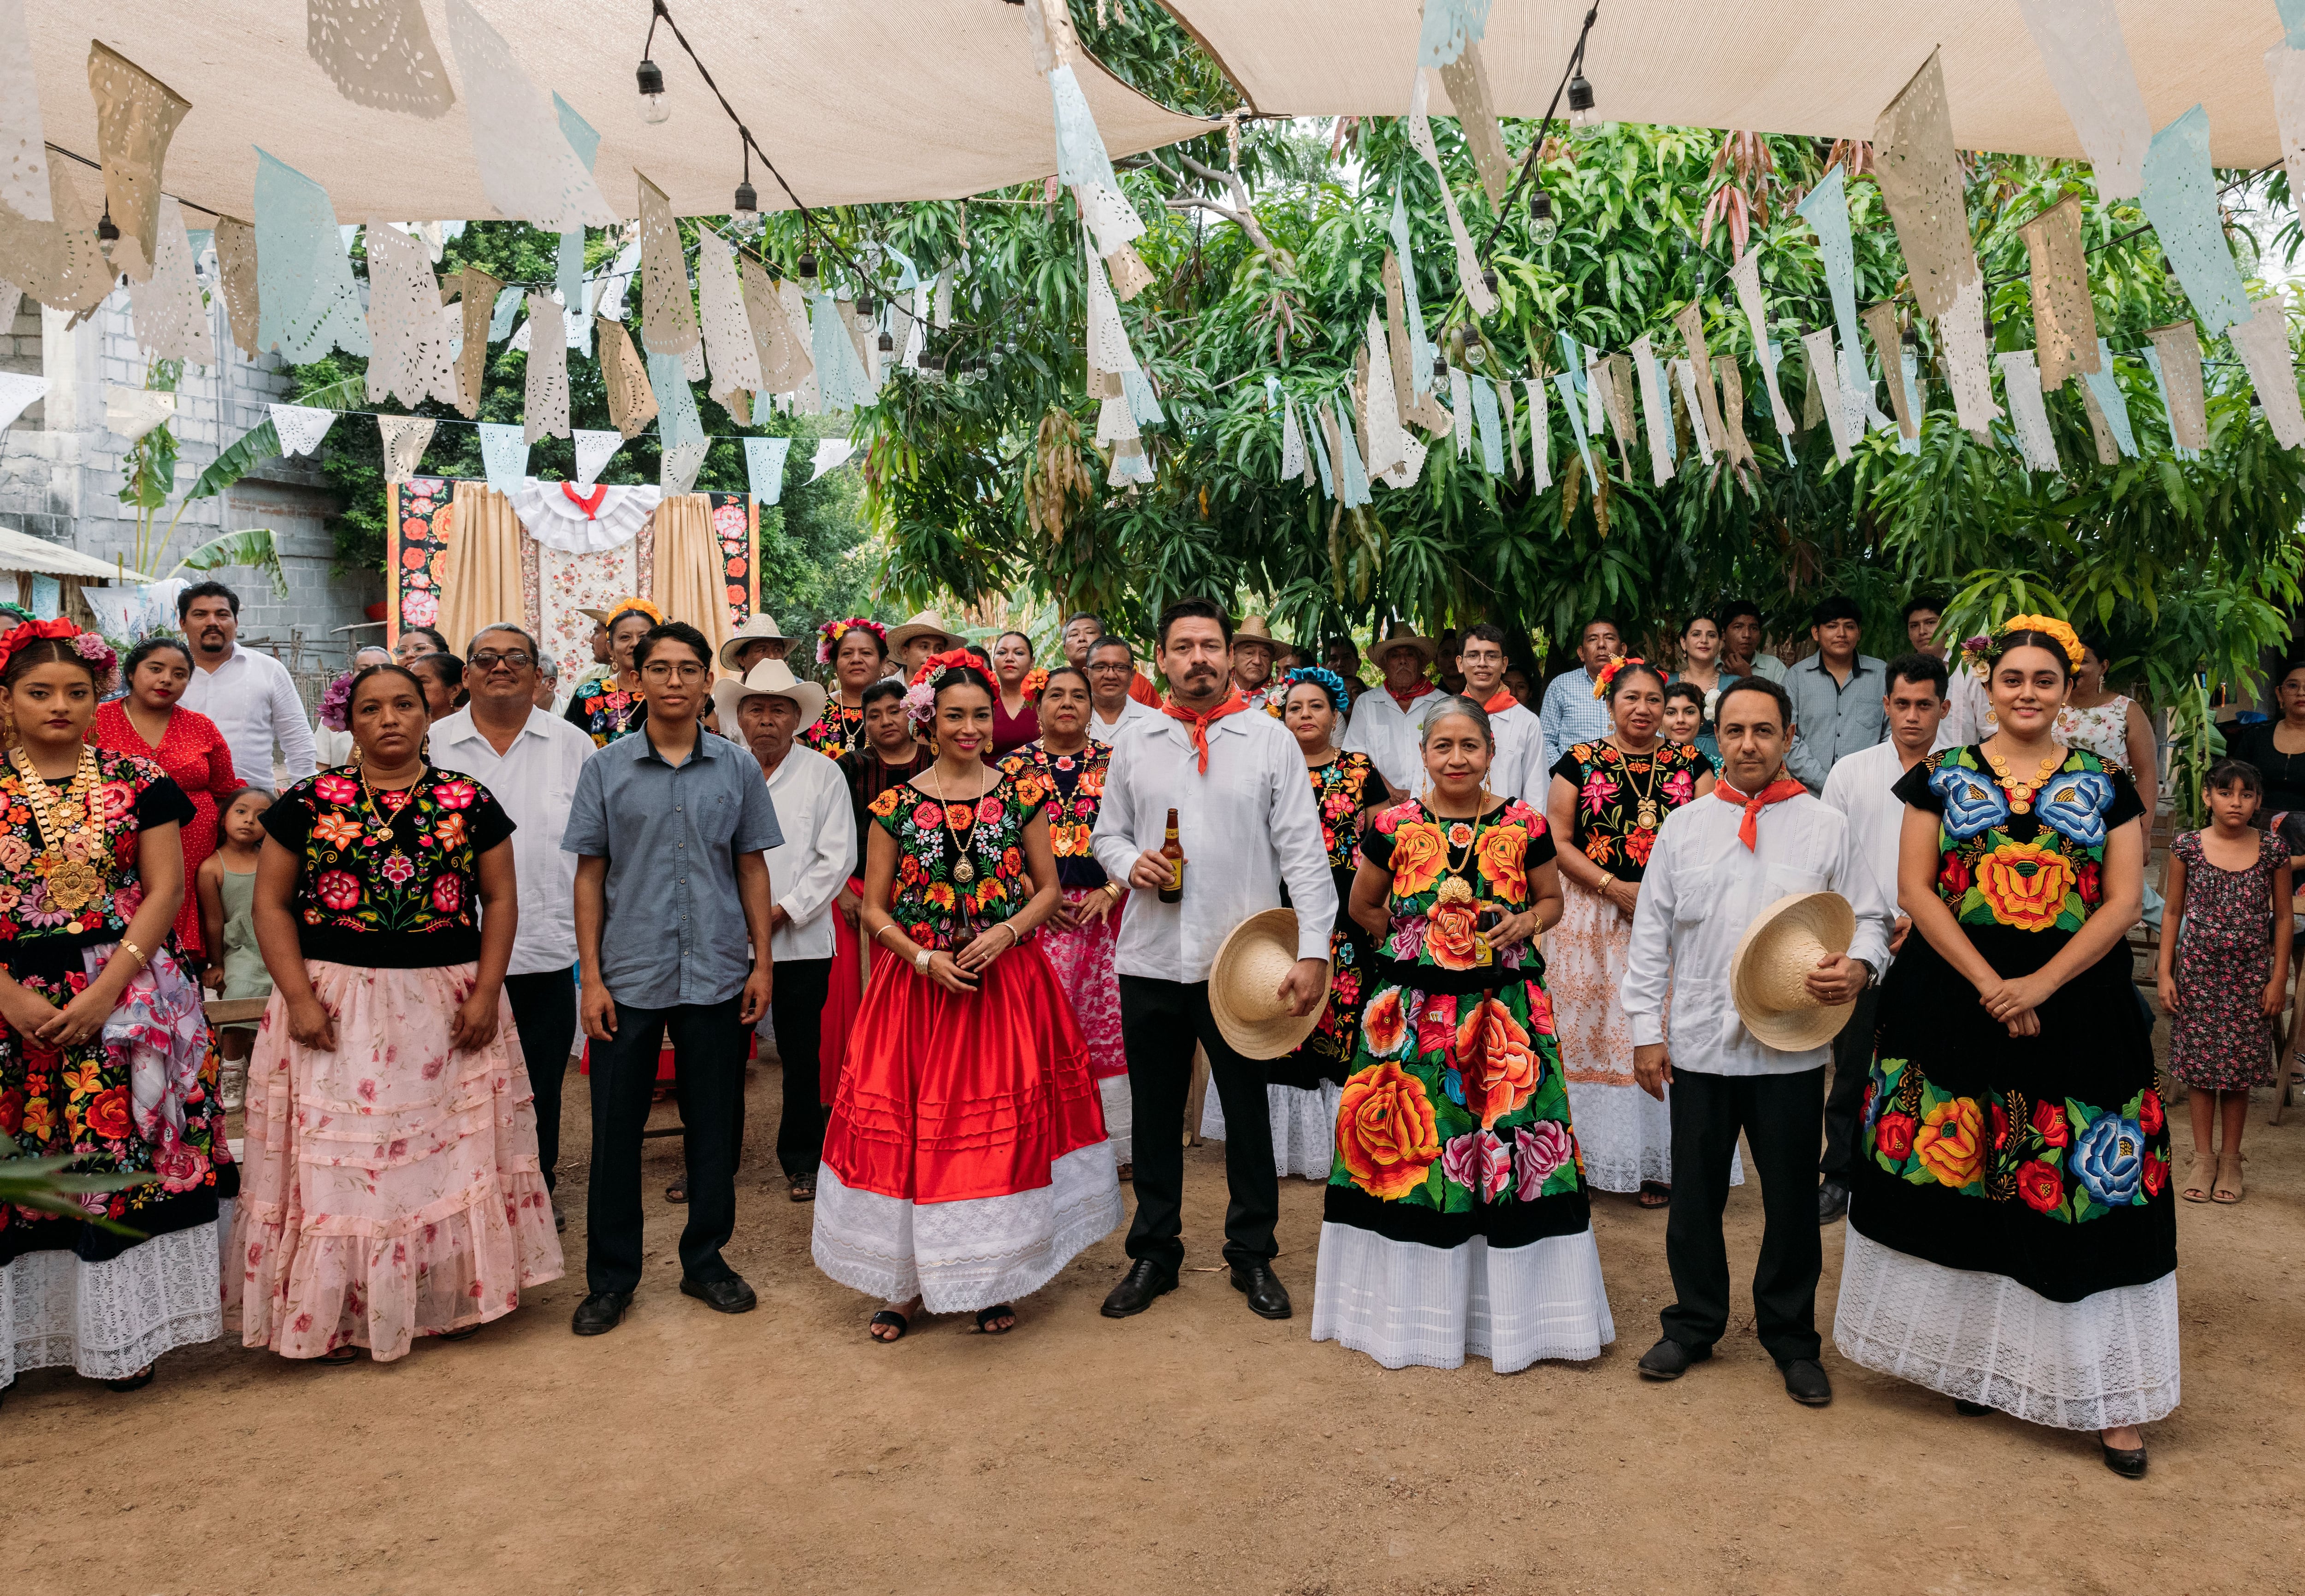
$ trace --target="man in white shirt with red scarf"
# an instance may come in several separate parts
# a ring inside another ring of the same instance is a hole
[[[1109,876],[1134,887],[1115,954],[1135,1137],[1133,1182],[1138,1209],[1125,1245],[1133,1264],[1101,1308],[1105,1317],[1132,1317],[1176,1287],[1182,1261],[1182,1124],[1195,1041],[1205,1050],[1229,1132],[1225,1146],[1229,1199],[1223,1254],[1252,1311],[1270,1320],[1290,1317],[1290,1296],[1272,1269],[1278,1199],[1263,1063],[1236,1053],[1212,1021],[1208,974],[1224,938],[1248,916],[1280,905],[1283,883],[1298,918],[1298,955],[1277,991],[1296,1014],[1310,1014],[1324,998],[1337,897],[1301,751],[1280,720],[1248,709],[1231,682],[1232,620],[1221,606],[1202,598],[1172,604],[1159,620],[1157,664],[1172,688],[1162,712],[1118,726],[1091,846]],[[1176,810],[1186,870],[1180,902],[1159,902],[1171,863],[1161,853],[1169,811]]]
[[[1539,768],[1543,749],[1541,719],[1502,685],[1510,662],[1506,635],[1501,628],[1484,622],[1467,628],[1460,640],[1459,658],[1465,683],[1465,696],[1482,705],[1489,718],[1495,743],[1488,783],[1491,791],[1508,799],[1535,796],[1539,808],[1549,787],[1548,770]]]

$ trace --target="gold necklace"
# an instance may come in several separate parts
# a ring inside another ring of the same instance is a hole
[[[364,806],[374,823],[373,843],[378,846],[396,840],[391,826],[413,800],[414,790],[422,781],[426,770],[421,763],[416,777],[405,789],[386,789],[401,791],[406,795],[402,806],[389,818],[385,817],[382,805],[378,802],[365,765],[361,768],[361,783]]]
[[[102,892],[103,878],[90,861],[103,851],[106,832],[103,819],[94,814],[89,797],[99,776],[93,751],[83,744],[79,761],[61,804],[55,803],[47,782],[33,766],[29,752],[21,746],[10,750],[9,760],[24,785],[27,805],[33,811],[45,852],[56,856],[46,880],[47,898],[57,908],[73,917],[64,929],[67,934],[79,934],[84,928],[78,913]]]
[[[950,803],[943,793],[941,775],[939,771],[938,797],[946,831],[952,840],[956,861],[950,872],[953,880],[965,887],[975,879],[975,867],[968,855],[974,838],[982,828],[981,821],[973,819],[968,838],[965,840],[952,823]],[[971,802],[972,809],[982,801],[985,790],[980,785],[980,792]]]
[[[1988,750],[1985,750],[1986,759],[1995,774],[2008,794],[2012,812],[2021,815],[2031,811],[2033,796],[2049,781],[2064,761],[2064,750],[2053,746],[2051,754],[2044,760],[2037,774],[2029,781],[2012,778],[2007,759]]]
[[[1653,832],[1660,827],[1663,816],[1655,794],[1662,775],[1662,768],[1654,749],[1645,755],[1635,755],[1612,737],[1611,741],[1624,762],[1625,782],[1637,801],[1636,828]],[[1649,764],[1649,783],[1646,792],[1634,782],[1630,760],[1637,757],[1647,758]]]
[[[1432,811],[1436,820],[1443,823],[1444,862],[1447,869],[1436,897],[1437,904],[1473,900],[1475,894],[1461,871],[1468,870],[1476,852],[1488,793],[1484,784],[1476,800],[1476,814],[1468,821],[1442,815],[1435,807]],[[1468,833],[1459,857],[1454,834],[1461,828]]]

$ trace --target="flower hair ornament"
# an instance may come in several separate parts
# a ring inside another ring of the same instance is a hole
[[[913,675],[903,702],[909,722],[916,728],[925,728],[933,722],[935,715],[935,678],[949,668],[965,667],[982,672],[981,661],[966,649],[957,649],[930,655]]]
[[[2020,614],[2008,617],[1990,633],[1968,638],[1961,646],[1961,658],[1978,680],[1983,681],[2006,649],[2005,639],[2012,633],[2029,631],[2046,634],[2060,645],[2071,669],[2080,669],[2084,649],[2073,628],[2067,622],[2047,615]]]
[[[828,621],[818,628],[820,639],[816,652],[816,663],[820,666],[829,666],[840,641],[852,630],[860,628],[868,632],[882,643],[885,656],[888,627],[880,623],[863,616]]]
[[[1628,666],[1647,667],[1647,662],[1641,657],[1613,656],[1596,675],[1593,696],[1595,700],[1605,700],[1610,694],[1614,680]]]
[[[325,728],[339,734],[348,729],[349,698],[358,671],[347,671],[330,682],[324,692],[317,710],[317,718]]]
[[[665,616],[660,607],[650,599],[635,595],[625,595],[616,599],[607,607],[608,625],[612,631],[617,622],[628,613],[642,613],[658,626],[665,624]]]
[[[69,641],[74,652],[92,667],[99,692],[110,685],[116,675],[118,657],[109,643],[95,632],[82,631],[73,620],[59,617],[52,620],[22,622],[0,635],[0,671],[23,648],[39,641]]]
[[[1297,666],[1285,673],[1283,692],[1273,700],[1272,712],[1277,717],[1281,715],[1287,690],[1299,684],[1315,685],[1325,692],[1333,709],[1340,715],[1348,711],[1351,700],[1350,692],[1343,679],[1336,673],[1323,666]]]

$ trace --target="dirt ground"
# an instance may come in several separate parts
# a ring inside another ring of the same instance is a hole
[[[152,1387],[122,1396],[56,1370],[24,1376],[0,1410],[6,1593],[557,1593],[1227,1592],[1262,1596],[1498,1596],[1524,1592],[2263,1592],[2305,1589],[2305,1111],[2268,1128],[2263,1093],[2251,1113],[2248,1200],[2233,1210],[2180,1204],[2184,1405],[2149,1431],[2151,1476],[2125,1483],[2100,1466],[2094,1438],[1955,1414],[1942,1397],[1825,1358],[1837,1400],[1824,1411],[1794,1405],[1753,1336],[1748,1295],[1719,1357],[1669,1387],[1634,1375],[1668,1295],[1663,1214],[1603,1197],[1595,1218],[1619,1339],[1589,1366],[1393,1371],[1307,1335],[1321,1191],[1284,1183],[1278,1268],[1299,1307],[1293,1322],[1256,1320],[1216,1269],[1224,1199],[1221,1147],[1188,1155],[1185,1286],[1137,1320],[1105,1321],[1095,1308],[1126,1264],[1117,1232],[1023,1304],[1016,1333],[987,1339],[966,1319],[928,1320],[893,1347],[866,1339],[867,1303],[810,1264],[807,1208],[788,1203],[771,1153],[778,1082],[773,1064],[754,1068],[733,1261],[761,1293],[759,1312],[727,1319],[676,1293],[679,1210],[650,1198],[651,1273],[621,1329],[596,1340],[567,1333],[582,1280],[585,1088],[572,1071],[566,1127],[568,1274],[468,1342],[420,1346],[400,1363],[327,1370],[219,1342],[169,1354]],[[1729,1202],[1731,1259],[1748,1272],[1760,1232],[1757,1188],[1747,1184]],[[676,1141],[647,1144],[651,1193],[676,1171]],[[1818,1317],[1829,1327],[1841,1248],[1830,1233]]]

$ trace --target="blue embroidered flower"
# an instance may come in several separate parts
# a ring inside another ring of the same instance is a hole
[[[1966,840],[2004,822],[2011,813],[2004,792],[1989,776],[1961,765],[1946,762],[1931,773],[1927,785],[1944,803],[1943,823],[1946,831],[1956,839]]]
[[[2080,846],[2093,848],[2103,844],[2108,833],[2104,816],[2114,798],[2112,778],[2098,771],[2082,770],[2060,773],[2052,778],[2036,801],[2036,811],[2044,823]]]
[[[2140,1182],[2146,1138],[2139,1124],[2110,1111],[2092,1120],[2076,1142],[2072,1156],[2073,1167],[2091,1197],[2107,1206],[2127,1205],[2133,1200]]]
[[[1461,1073],[1457,1069],[1450,1068],[1443,1071],[1442,1084],[1445,1093],[1453,1103],[1461,1108],[1466,1101]]]

